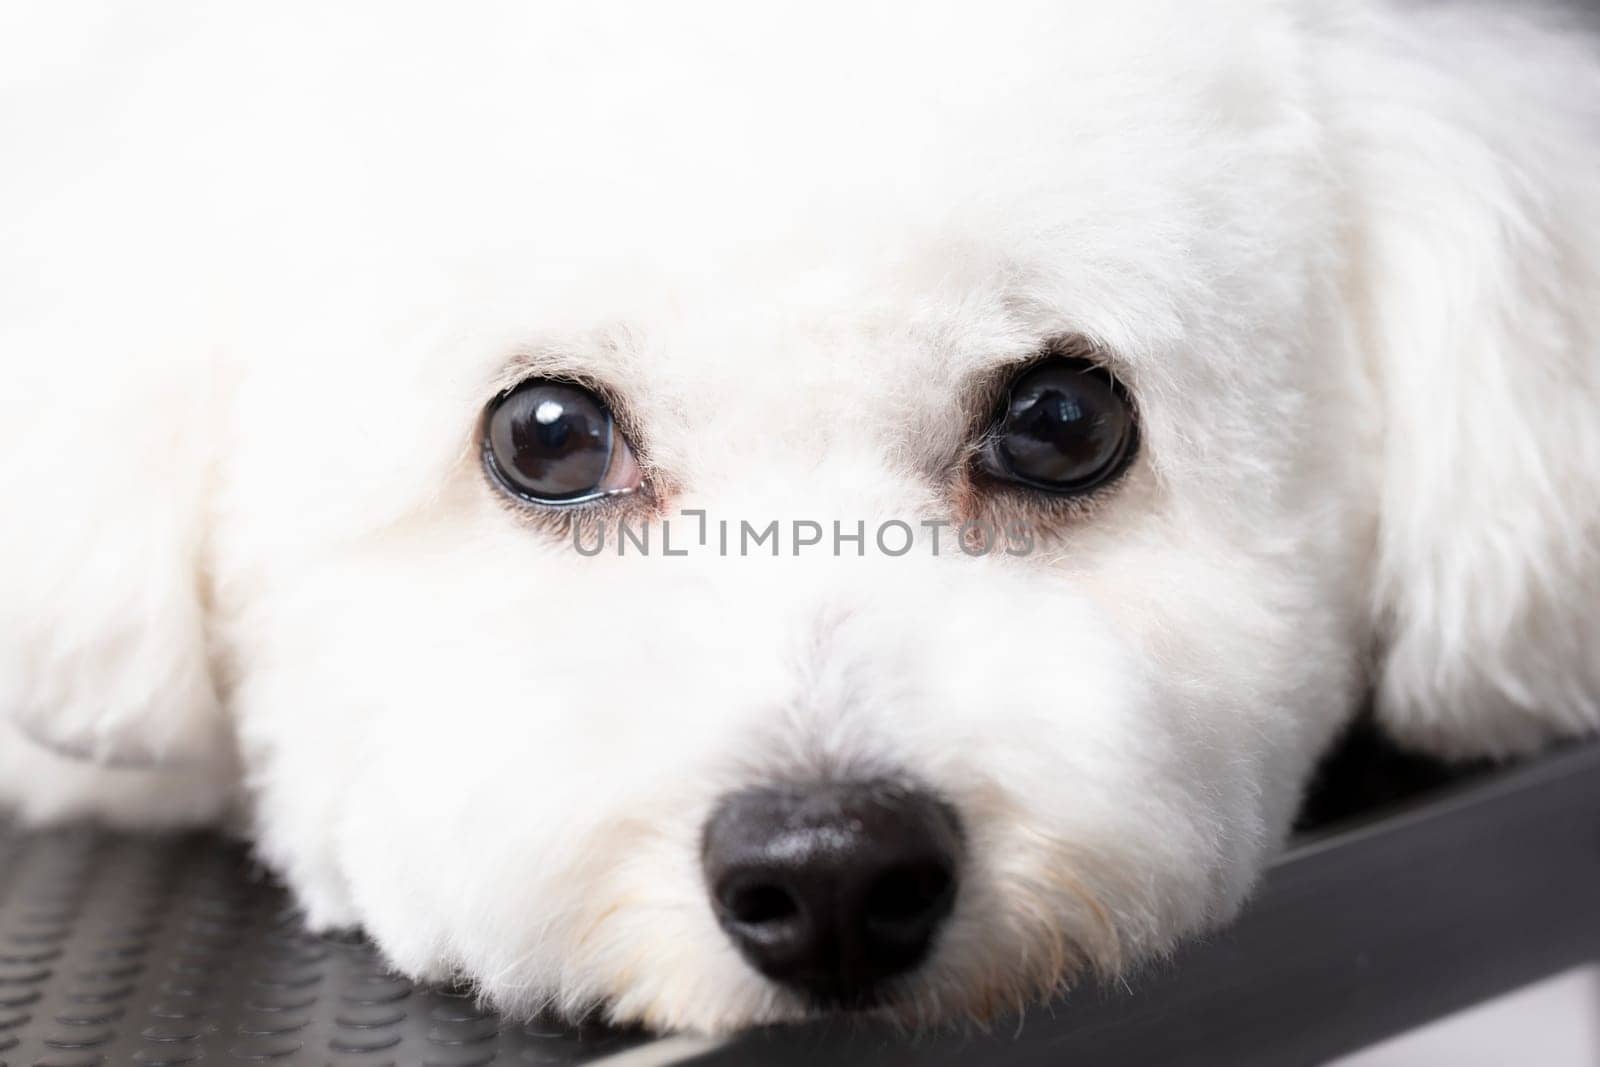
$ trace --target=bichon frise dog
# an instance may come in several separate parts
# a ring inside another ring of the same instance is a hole
[[[321,928],[359,924],[405,973],[465,978],[507,1011],[600,1009],[616,1020],[712,1032],[837,1008],[873,1009],[913,1024],[992,1014],[1093,975],[1112,975],[1233,914],[1286,832],[1313,763],[1367,695],[1401,741],[1450,756],[1517,753],[1600,724],[1600,71],[1593,42],[1554,15],[1483,6],[1289,0],[867,4],[123,4],[35,0],[4,9],[0,135],[0,501],[0,784],[25,820],[91,814],[137,825],[234,818]]]

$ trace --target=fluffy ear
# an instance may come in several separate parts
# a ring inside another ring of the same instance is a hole
[[[1418,5],[1338,27],[1330,81],[1336,84],[1334,134],[1349,165],[1351,271],[1347,283],[1384,418],[1374,601],[1379,641],[1379,719],[1404,743],[1451,757],[1510,754],[1600,727],[1600,72],[1593,35],[1531,20],[1527,15],[1469,5]]]
[[[209,436],[211,385],[202,374],[105,368],[88,352],[77,364],[60,363],[26,380],[0,408],[0,497],[5,503],[0,525],[0,711],[26,736],[61,754],[114,765],[216,765],[231,748],[209,665],[202,553],[205,485],[214,450]],[[69,387],[62,379],[78,370]]]

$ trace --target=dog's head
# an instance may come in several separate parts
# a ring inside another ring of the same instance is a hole
[[[1474,554],[1427,563],[1457,468],[1483,459],[1469,382],[1418,383],[1452,355],[1496,367],[1506,348],[1505,300],[1556,298],[1508,273],[1502,292],[1434,243],[1463,225],[1496,234],[1474,262],[1500,262],[1559,233],[1501,233],[1493,195],[1445,161],[1419,178],[1405,140],[1419,128],[1488,137],[1413,100],[1377,116],[1342,73],[1350,55],[1371,56],[1370,81],[1416,89],[1393,71],[1446,76],[1370,28],[1266,9],[1220,19],[1179,4],[1110,13],[1054,4],[830,19],[726,11],[709,27],[636,11],[621,25],[412,28],[445,58],[427,81],[330,52],[275,108],[290,120],[230,178],[260,192],[268,218],[234,304],[202,511],[204,643],[166,642],[163,654],[203,657],[241,750],[260,844],[321,922],[361,922],[403,969],[469,978],[502,1007],[589,1007],[657,1025],[720,1028],[869,1004],[909,1021],[992,1014],[1076,979],[1113,972],[1232,912],[1287,825],[1310,765],[1358,702],[1372,653],[1388,654],[1387,709],[1413,736],[1510,749],[1544,732],[1528,718],[1449,732],[1439,710],[1489,676],[1517,697],[1505,624],[1440,636],[1438,590],[1465,597]],[[1548,502],[1503,486],[1500,506],[1538,519]],[[310,143],[323,153],[313,175],[275,164]],[[1510,591],[1526,567],[1512,559],[1485,580]],[[1544,561],[1564,535],[1554,528],[1524,553]]]

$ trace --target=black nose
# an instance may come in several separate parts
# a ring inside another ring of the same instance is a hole
[[[708,822],[704,838],[704,864],[716,916],[746,959],[765,975],[831,1005],[870,1005],[884,980],[912,969],[925,957],[956,896],[961,834],[954,811],[931,795],[885,782],[827,784],[811,788],[751,790],[726,797]]]

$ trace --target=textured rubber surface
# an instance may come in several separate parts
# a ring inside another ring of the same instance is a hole
[[[920,1037],[909,1043],[891,1028],[821,1023],[749,1034],[720,1045],[542,1023],[511,1023],[481,1012],[462,991],[422,989],[389,975],[366,943],[310,936],[285,896],[238,848],[211,836],[133,838],[84,828],[21,835],[0,823],[0,1066],[219,1063],[454,1065],[596,1063],[624,1067],[698,1064],[734,1067],[1043,1067],[1064,1062],[1200,1067],[1317,1062],[1600,955],[1600,742],[1522,766],[1475,774],[1440,791],[1437,770],[1383,754],[1358,730],[1309,809],[1332,822],[1274,866],[1250,911],[1233,929],[1187,948],[1176,963],[1136,977],[1137,995],[1081,993],[1018,1026]]]
[[[206,836],[137,838],[78,828],[30,836],[10,832],[0,822],[0,1063],[7,1066],[244,1063],[402,1065],[575,1064],[610,1055],[647,1039],[639,1033],[581,1032],[551,1024],[511,1025],[481,1011],[460,991],[422,989],[388,974],[367,944],[309,936],[281,890],[261,875],[239,849]]]

